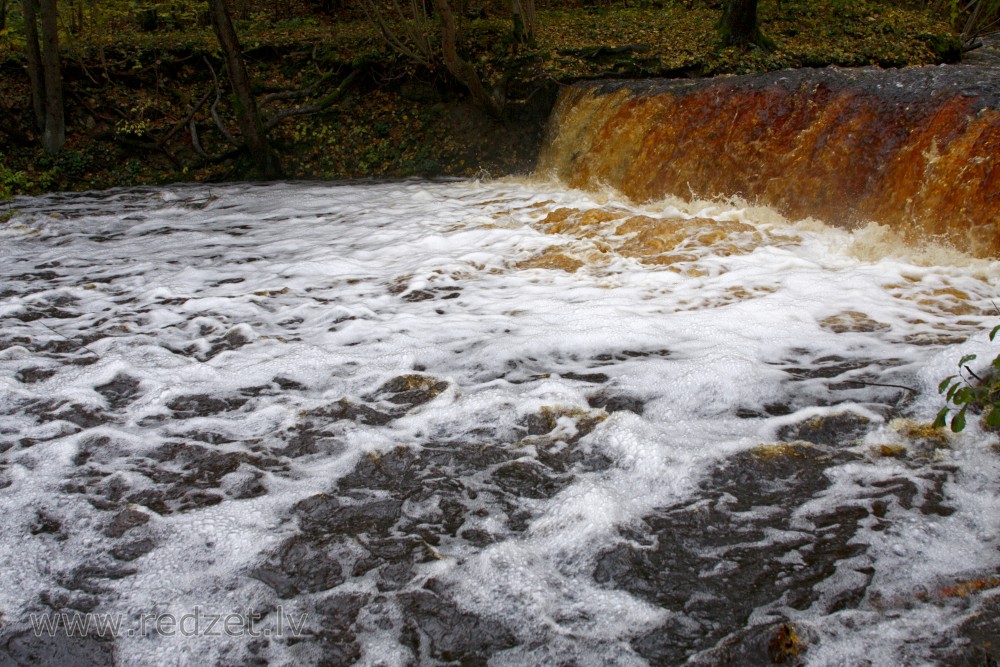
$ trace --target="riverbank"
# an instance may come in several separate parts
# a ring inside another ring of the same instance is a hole
[[[763,30],[775,43],[774,51],[721,49],[716,46],[714,27],[721,10],[705,6],[625,7],[620,5],[540,11],[537,48],[515,47],[509,36],[509,20],[483,14],[465,22],[461,40],[465,57],[477,67],[487,84],[503,91],[507,102],[503,119],[492,118],[468,103],[463,90],[440,68],[421,66],[390,52],[372,26],[361,19],[310,14],[266,21],[257,18],[237,24],[260,99],[272,98],[265,115],[290,109],[282,95],[326,79],[317,96],[355,73],[341,100],[318,114],[289,118],[270,132],[288,178],[308,180],[527,173],[533,168],[549,113],[561,86],[583,79],[654,77],[698,77],[802,67],[878,65],[885,67],[945,63],[958,57],[958,44],[948,27],[922,12],[873,3],[844,4],[831,2],[763,4],[760,13]],[[20,46],[9,32],[0,45],[0,113],[9,120],[0,131],[0,196],[184,181],[210,182],[243,179],[248,171],[219,127],[235,134],[227,93],[218,49],[209,28],[189,25],[147,33],[128,25],[113,25],[94,35],[81,34],[63,43],[68,127],[66,149],[55,159],[40,152],[30,116],[29,92]]]

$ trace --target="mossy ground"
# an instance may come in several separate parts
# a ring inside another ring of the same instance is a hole
[[[251,71],[261,94],[309,84],[326,71],[342,77],[357,67],[365,68],[342,101],[322,113],[288,120],[271,132],[289,179],[496,175],[528,171],[532,167],[548,111],[559,86],[582,78],[677,76],[707,76],[805,66],[913,65],[939,63],[954,57],[956,42],[948,26],[924,12],[876,2],[786,0],[781,6],[766,1],[760,5],[761,28],[774,43],[774,50],[718,48],[715,28],[721,9],[697,3],[635,6],[555,7],[539,10],[537,47],[515,46],[507,17],[483,11],[460,25],[463,54],[492,86],[502,85],[510,102],[504,120],[490,119],[466,103],[463,92],[442,69],[419,66],[389,51],[370,22],[347,13],[331,18],[288,3],[285,19],[255,14],[237,24]],[[0,113],[9,120],[0,135],[0,198],[16,194],[192,180],[224,180],[244,177],[245,165],[237,158],[207,160],[197,152],[184,119],[205,95],[210,98],[195,116],[199,141],[210,156],[224,155],[231,149],[209,117],[213,85],[209,62],[222,72],[215,36],[191,17],[182,17],[149,33],[112,17],[63,41],[68,135],[65,151],[55,159],[42,155],[30,117],[29,94],[18,33],[9,29],[0,36]],[[217,107],[222,116],[231,118],[225,93]]]

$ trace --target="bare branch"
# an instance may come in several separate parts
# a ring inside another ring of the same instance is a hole
[[[907,386],[895,384],[871,382],[856,380],[847,380],[846,383],[851,384],[855,384],[865,386],[872,386],[901,389],[912,393],[916,393],[915,389]]]
[[[164,137],[156,142],[160,145],[164,145],[169,142],[180,129],[193,122],[194,117],[200,108],[207,102],[213,91],[209,90],[198,103],[194,106],[186,117],[175,125]]]
[[[273,101],[306,97],[310,95],[329,80],[337,75],[333,72],[329,72],[324,74],[315,82],[306,88],[282,91],[271,93],[262,97],[259,104],[263,106]]]
[[[218,105],[221,100],[221,91],[218,84],[218,79],[215,70],[206,57],[204,60],[210,70],[212,75],[214,88],[216,95],[215,100],[210,108],[210,113],[216,125],[219,130],[229,143],[236,147],[242,146],[229,131],[225,127],[218,113],[217,109]]]
[[[407,16],[397,1],[392,0],[392,5],[397,18],[395,25],[390,25],[382,7],[376,0],[360,0],[360,4],[368,17],[378,28],[386,44],[393,50],[426,67],[432,67],[434,50],[427,35],[426,25],[428,21],[426,10],[415,0],[411,0],[411,16]]]
[[[286,119],[294,116],[314,114],[332,105],[340,100],[345,94],[349,87],[361,72],[361,68],[356,68],[331,92],[313,104],[299,107],[280,112],[265,122],[265,128],[268,130],[272,129]]]
[[[201,157],[208,159],[210,157],[201,145],[199,138],[195,119],[191,116],[189,123],[189,130],[193,148]]]

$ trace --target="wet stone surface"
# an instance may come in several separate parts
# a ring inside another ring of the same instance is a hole
[[[228,199],[156,191],[100,193],[26,201],[22,230],[2,229],[17,252],[0,261],[0,382],[0,614],[0,665],[235,664],[401,665],[564,664],[738,665],[861,664],[867,656],[832,659],[821,652],[840,637],[871,650],[895,640],[894,661],[871,658],[873,664],[993,664],[1000,631],[988,519],[996,489],[989,466],[996,449],[929,429],[923,376],[939,345],[976,336],[983,322],[971,313],[944,331],[920,300],[941,290],[948,306],[979,313],[992,295],[980,278],[899,260],[854,272],[846,255],[826,267],[814,254],[799,257],[800,230],[789,227],[778,252],[799,258],[775,276],[767,252],[718,252],[684,239],[696,254],[663,271],[600,252],[573,272],[511,268],[538,248],[536,222],[571,201],[471,201],[424,184],[416,188],[446,204],[414,224],[411,183],[398,192],[399,213],[375,219],[369,190],[347,198],[348,214],[330,214],[345,187],[324,188],[301,219],[287,213],[310,189],[277,184]],[[35,637],[28,627],[29,614],[188,611],[197,606],[216,611],[250,606],[272,625],[281,612],[304,616],[302,631],[267,637]],[[954,547],[966,570],[915,577],[907,571]],[[60,203],[73,204],[62,219],[48,215]],[[80,230],[64,222],[91,215]]]
[[[829,485],[824,473],[829,466],[841,464],[857,457],[802,443],[778,450],[739,454],[721,464],[702,485],[696,500],[648,515],[640,527],[622,534],[622,544],[598,557],[594,579],[614,588],[621,588],[679,614],[675,620],[634,642],[634,648],[655,664],[679,664],[745,627],[752,612],[774,606],[779,621],[782,606],[802,609],[818,603],[832,610],[855,604],[863,596],[872,570],[863,545],[851,543],[859,525],[871,512],[864,505],[840,507],[821,515],[799,515],[799,508]],[[813,589],[843,566],[856,573],[848,587],[832,592]],[[767,507],[766,513],[752,510]]]
[[[512,446],[458,442],[425,444],[418,450],[401,447],[380,455],[368,455],[328,493],[312,497],[297,504],[291,512],[302,532],[288,539],[256,574],[284,597],[330,589],[352,576],[373,578],[379,590],[398,590],[412,580],[414,565],[441,557],[441,551],[462,550],[505,538],[524,529],[530,514],[521,499],[550,498],[573,479],[573,471],[596,463],[566,452],[535,457]],[[504,527],[484,530],[484,525]]]
[[[533,515],[531,500],[552,498],[581,472],[605,469],[611,464],[604,456],[540,441],[536,446],[520,446],[516,443],[447,442],[422,444],[419,448],[400,447],[381,454],[364,456],[330,491],[299,502],[290,515],[301,531],[286,539],[252,574],[285,599],[334,591],[342,585],[371,584],[380,595],[370,603],[355,596],[347,598],[348,608],[327,616],[333,600],[345,599],[341,593],[317,603],[316,612],[324,615],[323,623],[340,629],[336,635],[319,632],[321,639],[337,655],[357,655],[358,648],[349,645],[356,609],[370,604],[369,614],[388,607],[402,611],[406,620],[399,636],[418,655],[477,665],[495,652],[516,644],[510,630],[459,608],[442,583],[420,578],[419,565],[470,554],[524,531]],[[525,434],[542,437],[556,426],[555,416],[543,412],[526,419]],[[578,441],[597,424],[584,422],[574,441]]]

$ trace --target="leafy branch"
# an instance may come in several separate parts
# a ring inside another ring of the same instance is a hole
[[[958,363],[959,373],[947,377],[939,384],[938,391],[945,396],[946,405],[939,411],[934,423],[935,427],[940,428],[949,425],[952,431],[958,433],[966,427],[966,414],[970,408],[975,412],[986,412],[984,424],[986,428],[1000,428],[1000,353],[993,359],[990,370],[981,377],[967,365],[978,357],[974,354],[969,354],[962,357]],[[989,337],[990,341],[994,341],[1000,331],[1000,324],[991,330]]]

